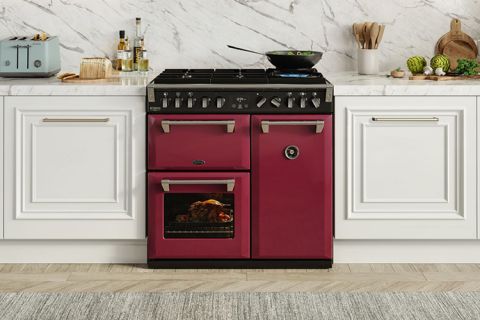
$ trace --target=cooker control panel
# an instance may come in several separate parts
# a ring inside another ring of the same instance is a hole
[[[327,89],[323,88],[316,90],[277,90],[247,91],[230,91],[226,92],[212,91],[196,91],[156,90],[152,92],[147,92],[148,102],[148,112],[153,113],[249,113],[253,114],[272,113],[333,113],[333,94],[329,92],[331,88]]]

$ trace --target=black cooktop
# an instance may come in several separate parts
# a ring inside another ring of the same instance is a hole
[[[154,79],[153,83],[158,84],[327,84],[327,80],[315,69],[300,69],[290,70],[268,69],[166,69]]]

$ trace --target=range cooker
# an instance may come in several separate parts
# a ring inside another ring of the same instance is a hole
[[[333,194],[333,87],[317,70],[233,69],[166,69],[147,86],[148,194],[148,265],[155,268],[248,267],[311,268],[327,268],[332,266]]]

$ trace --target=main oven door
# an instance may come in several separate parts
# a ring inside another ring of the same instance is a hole
[[[148,177],[148,259],[219,259],[234,258],[241,259],[250,257],[250,186],[249,173],[243,172],[192,172],[188,173],[170,172],[150,172]]]
[[[148,170],[154,170],[246,170],[250,169],[250,117],[246,115],[225,115],[148,115]]]
[[[333,199],[332,162],[332,115],[260,115],[252,117],[252,257],[260,259],[332,259],[332,222],[333,216],[332,203]]]

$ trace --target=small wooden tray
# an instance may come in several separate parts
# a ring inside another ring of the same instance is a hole
[[[109,82],[113,82],[118,81],[118,78],[113,78],[93,79],[81,79],[77,74],[77,76],[65,79],[62,79],[62,82],[69,83],[96,83]]]
[[[456,76],[447,76],[449,75],[444,76],[428,75],[430,76],[422,75],[414,75],[409,77],[409,80],[425,80],[442,81],[463,80],[478,80],[480,79],[480,75],[466,76],[462,75]]]

